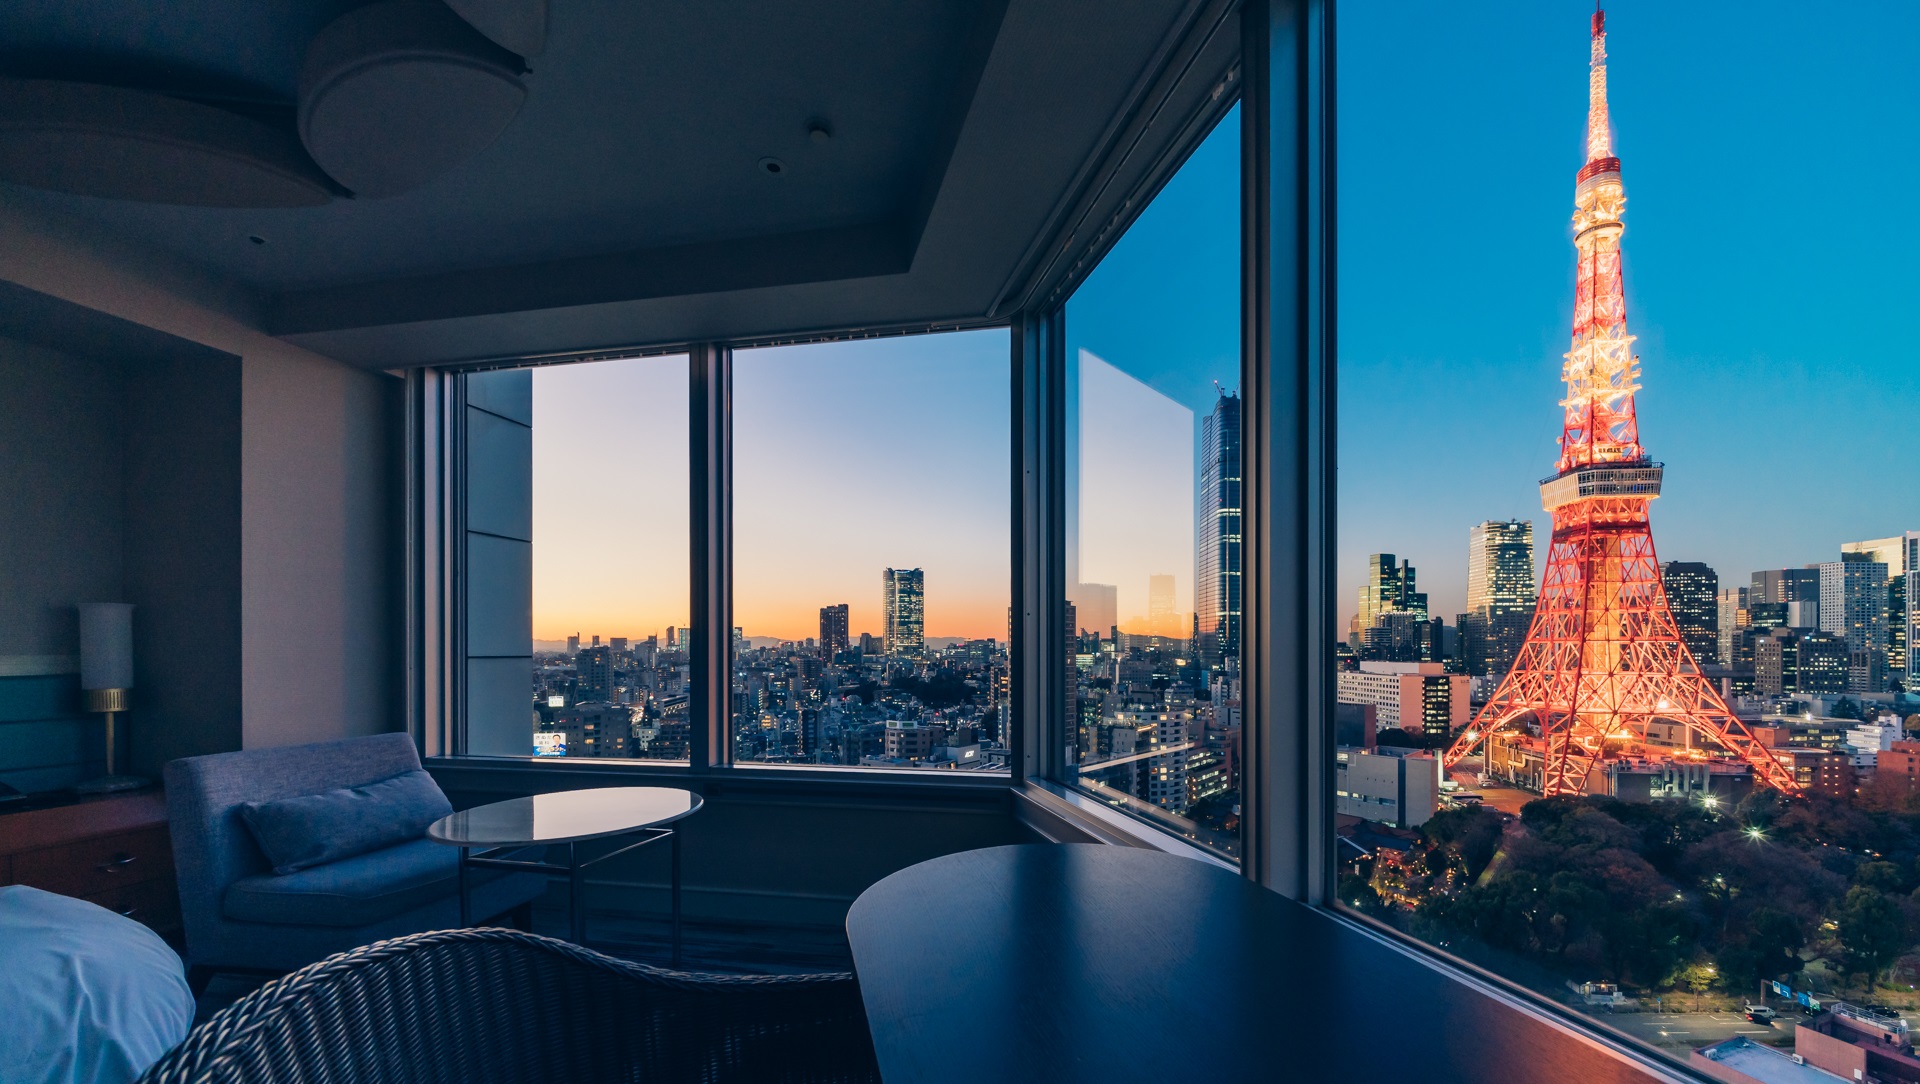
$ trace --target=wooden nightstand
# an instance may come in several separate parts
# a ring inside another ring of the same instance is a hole
[[[84,899],[142,922],[170,940],[178,941],[182,929],[163,793],[157,788],[127,794],[31,799],[21,807],[0,807],[0,885],[20,884]]]

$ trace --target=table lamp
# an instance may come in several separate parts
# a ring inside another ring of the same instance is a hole
[[[150,779],[116,773],[117,753],[116,716],[128,710],[129,691],[133,684],[131,620],[134,606],[122,603],[86,603],[78,604],[81,666],[81,686],[86,711],[105,713],[106,729],[106,775],[79,783],[75,789],[81,793],[103,793],[134,789],[150,785]]]

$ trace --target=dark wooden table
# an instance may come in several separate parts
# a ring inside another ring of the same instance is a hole
[[[992,1081],[1104,1084],[1255,1081],[1538,1082],[1590,1084],[1660,1080],[1581,1038],[1450,978],[1399,949],[1213,865],[1156,852],[1115,846],[1034,844],[975,850],[928,861],[883,879],[860,896],[848,914],[848,934],[885,1084],[977,1084]]]

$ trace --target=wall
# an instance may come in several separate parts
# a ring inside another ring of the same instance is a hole
[[[104,769],[104,746],[98,721],[81,713],[75,664],[78,648],[74,601],[119,599],[123,581],[121,403],[117,370],[111,365],[0,336],[0,524],[0,781],[27,791],[59,788]]]
[[[240,748],[242,711],[238,675],[241,671],[241,401],[239,360],[210,350],[191,357],[129,356],[122,359],[125,372],[124,600],[134,604],[133,772],[155,779],[168,759]]]
[[[377,732],[401,727],[398,598],[399,519],[394,515],[400,382],[307,352],[261,333],[256,300],[171,257],[138,248],[79,223],[53,219],[0,203],[0,280],[233,355],[239,359],[240,652],[233,684],[239,691],[244,746],[264,746]]]

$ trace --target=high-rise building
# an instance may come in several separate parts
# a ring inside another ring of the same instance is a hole
[[[1888,565],[1886,677],[1901,679],[1906,690],[1914,690],[1916,677],[1920,677],[1920,667],[1915,666],[1913,656],[1916,628],[1916,617],[1920,615],[1920,599],[1916,599],[1909,580],[1920,571],[1920,531],[1910,531],[1888,538],[1842,544],[1841,549],[1843,560],[1861,557]]]
[[[1848,692],[1875,692],[1885,690],[1887,630],[1886,606],[1888,566],[1866,554],[1855,554],[1857,559],[1818,564],[1821,630],[1846,642],[1848,654]]]
[[[1437,744],[1445,742],[1469,720],[1470,676],[1444,673],[1441,665],[1430,662],[1383,662],[1369,661],[1360,663],[1360,670],[1337,673],[1336,702],[1372,706],[1379,729],[1397,728],[1420,735]]]
[[[1463,652],[1464,672],[1475,675],[1504,676],[1525,639],[1538,597],[1534,568],[1533,527],[1531,520],[1485,521],[1470,529],[1466,621],[1458,627],[1466,641]]]
[[[1823,632],[1798,630],[1782,627],[1755,638],[1753,644],[1755,674],[1754,689],[1760,695],[1804,695],[1841,693],[1848,690],[1850,671],[1848,646],[1842,638]]]
[[[1719,651],[1718,575],[1712,568],[1701,562],[1672,561],[1663,565],[1662,578],[1671,613],[1690,652],[1698,664],[1705,665],[1717,659]]]
[[[610,702],[614,699],[613,652],[610,647],[597,645],[581,649],[574,658],[577,676],[575,703]]]
[[[1716,599],[1718,628],[1716,656],[1722,666],[1732,668],[1739,665],[1739,653],[1736,643],[1736,634],[1749,626],[1749,589],[1743,587],[1720,590]]]
[[[889,655],[919,655],[924,649],[924,575],[921,569],[888,569],[883,571],[883,651]]]
[[[1388,613],[1410,613],[1423,622],[1427,619],[1427,595],[1416,590],[1416,571],[1409,561],[1397,561],[1393,553],[1368,555],[1367,578],[1358,590],[1358,605],[1349,633],[1349,643],[1356,652],[1364,652],[1368,632]]]
[[[1761,571],[1752,573],[1749,604],[1786,604],[1794,602],[1818,602],[1820,590],[1817,568],[1802,568]]]
[[[1221,392],[1212,411],[1202,422],[1200,480],[1197,531],[1195,598],[1197,639],[1196,652],[1203,666],[1218,667],[1226,656],[1238,655],[1242,617],[1242,512],[1241,401],[1238,395]]]
[[[566,653],[570,656],[577,654],[580,646],[580,637],[578,633],[568,636],[566,643]]]
[[[828,656],[847,650],[850,645],[849,632],[849,604],[841,603],[822,607],[819,611],[819,649]]]

